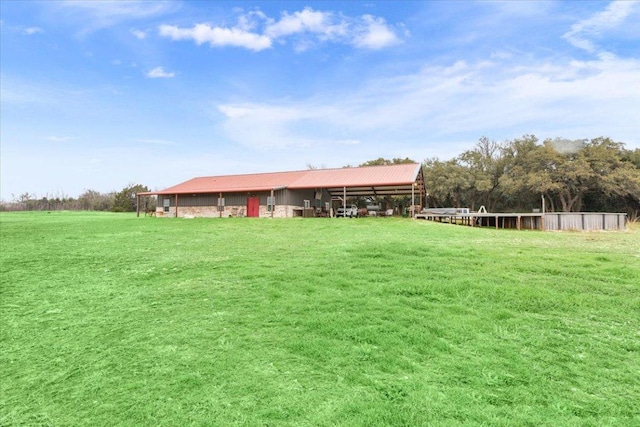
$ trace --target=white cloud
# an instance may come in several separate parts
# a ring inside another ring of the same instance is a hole
[[[220,105],[218,108],[219,111],[229,118],[234,119],[241,118],[247,116],[252,113],[252,109],[247,107],[232,105]]]
[[[227,119],[224,125],[225,132],[235,141],[247,146],[258,149],[308,147],[316,145],[322,142],[323,138],[304,132],[297,132],[291,127],[302,121],[317,121],[319,110],[315,109],[305,110],[306,105],[298,105],[294,104],[286,105],[260,104],[247,103],[245,104],[224,104],[218,106],[218,111],[225,115]]]
[[[26,35],[32,35],[37,34],[44,33],[44,31],[42,28],[36,27],[28,27],[24,29],[23,32]]]
[[[635,24],[629,23],[634,26],[638,24],[638,18],[640,18],[640,2],[624,1],[613,1],[604,11],[597,13],[591,17],[580,21],[571,26],[571,30],[562,36],[570,43],[576,47],[591,53],[595,53],[599,50],[595,40],[604,32],[617,31],[625,21],[635,21]],[[635,16],[634,20],[629,18]]]
[[[57,13],[57,15],[81,23],[83,28],[80,32],[81,35],[105,28],[125,22],[141,20],[164,15],[177,11],[181,7],[181,3],[177,1],[163,0],[157,1],[133,0],[129,1],[109,0],[103,0],[99,1],[67,1],[52,3],[53,7],[60,8],[64,8],[65,14]]]
[[[604,135],[634,145],[640,144],[635,117],[640,117],[640,60],[605,57],[593,61],[553,60],[523,64],[509,59],[469,63],[460,61],[447,66],[428,66],[415,73],[397,77],[371,80],[359,87],[339,94],[325,93],[300,101],[223,104],[218,108],[225,116],[224,127],[229,139],[253,148],[274,148],[289,149],[341,143],[346,150],[351,144],[347,141],[366,141],[371,150],[394,148],[393,140],[419,146],[423,140],[474,140],[484,134],[497,139],[518,137],[525,133],[534,133],[541,137],[589,138]]]
[[[271,47],[271,40],[269,37],[246,31],[237,27],[232,28],[214,27],[207,24],[197,24],[192,28],[180,28],[176,26],[166,25],[161,25],[159,28],[160,35],[175,40],[192,40],[199,45],[206,43],[213,47],[233,46],[246,48],[250,50],[259,51]]]
[[[175,76],[175,73],[171,72],[167,72],[163,69],[164,68],[160,66],[151,70],[146,73],[146,76],[150,78],[171,78]]]
[[[89,16],[101,21],[135,20],[163,14],[177,10],[180,6],[178,2],[168,0],[151,2],[143,0],[133,0],[127,1],[113,0],[91,1],[77,0],[79,1],[65,1],[61,3],[66,8],[84,11]]]
[[[3,29],[5,28],[12,33],[25,35],[29,36],[39,34],[46,32],[41,27],[33,26],[26,27],[21,25],[15,26],[5,26],[0,20],[0,25]]]
[[[279,20],[275,20],[258,11],[253,11],[239,16],[237,25],[233,27],[223,27],[202,23],[196,24],[191,28],[183,28],[167,24],[159,26],[159,35],[176,40],[192,40],[199,45],[204,43],[220,47],[227,46],[242,47],[256,52],[272,47],[273,42],[278,41],[282,43],[293,38],[295,50],[300,52],[308,49],[318,42],[336,42],[350,44],[358,48],[369,49],[380,49],[400,43],[401,40],[392,27],[388,25],[384,19],[369,15],[353,18],[331,12],[314,10],[307,6],[302,10],[291,13],[283,12]]]
[[[260,26],[262,22],[270,21],[269,19],[262,11],[257,10],[255,11],[251,11],[239,16],[238,21],[237,27],[243,30],[248,32],[253,31]],[[238,11],[241,12],[241,10]]]
[[[369,15],[364,15],[357,29],[353,38],[353,43],[356,47],[372,49],[376,50],[395,45],[401,42],[397,35],[390,29],[383,18],[379,18]]]
[[[130,33],[138,39],[141,40],[145,39],[147,37],[147,33],[144,31],[136,29],[132,29],[131,28]]]
[[[346,32],[346,22],[331,23],[334,21],[332,13],[328,12],[315,11],[308,7],[300,11],[290,14],[284,12],[280,21],[270,23],[265,30],[265,34],[272,38],[278,38],[303,33],[311,33],[320,35],[322,39],[329,40],[339,36],[343,36]]]

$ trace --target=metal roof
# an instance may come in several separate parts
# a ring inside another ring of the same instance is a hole
[[[331,194],[340,195],[345,194],[345,188],[348,196],[410,194],[415,182],[420,187],[419,192],[423,187],[423,183],[420,164],[411,163],[394,165],[333,169],[321,169],[283,172],[197,177],[160,191],[141,193],[139,195],[158,195],[249,192],[258,192],[282,189],[327,189]]]

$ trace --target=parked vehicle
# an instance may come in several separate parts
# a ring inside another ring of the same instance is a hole
[[[352,204],[352,205],[346,207],[342,207],[342,206],[337,209],[335,216],[338,217],[358,217],[359,214],[357,206]]]

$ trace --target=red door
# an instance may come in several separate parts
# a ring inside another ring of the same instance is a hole
[[[259,209],[260,201],[259,197],[249,197],[247,200],[247,216],[250,217],[259,217]]]

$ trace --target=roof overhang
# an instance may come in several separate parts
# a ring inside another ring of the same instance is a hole
[[[347,187],[334,187],[325,189],[333,196],[342,196],[346,194],[347,197],[385,196],[402,196],[414,194],[419,194],[424,187],[421,185],[405,185],[381,185],[369,186]]]

